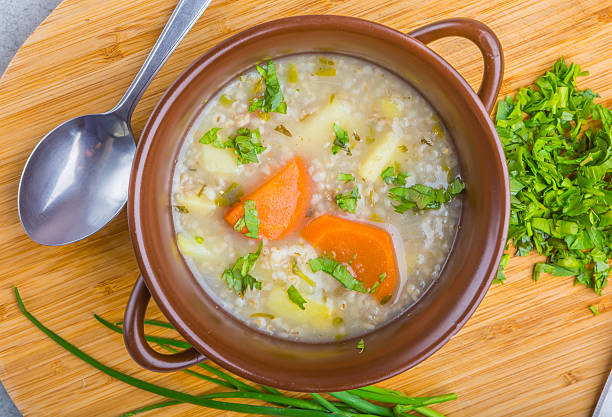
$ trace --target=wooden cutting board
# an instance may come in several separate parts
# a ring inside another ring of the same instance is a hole
[[[65,0],[25,43],[0,81],[0,335],[0,378],[25,416],[112,416],[161,399],[109,378],[64,351],[23,318],[16,307],[11,286],[18,285],[29,308],[51,328],[104,363],[131,374],[165,386],[194,393],[208,392],[214,387],[183,373],[157,374],[140,369],[127,355],[121,337],[101,327],[91,318],[94,312],[114,321],[121,318],[131,287],[138,274],[128,234],[125,211],[97,235],[76,244],[58,248],[38,246],[26,237],[18,221],[16,199],[19,177],[27,156],[42,136],[59,123],[78,115],[109,110],[122,95],[145,58],[176,4],[176,0]],[[506,284],[493,286],[472,319],[445,347],[421,364],[383,384],[418,396],[456,391],[460,400],[435,407],[452,416],[589,416],[612,364],[612,288],[607,288],[602,298],[582,286],[573,287],[571,279],[544,276],[536,284],[529,279],[535,256],[510,260]],[[152,108],[173,79],[204,51],[240,30],[271,19],[300,14],[344,14],[373,20],[405,32],[446,17],[471,17],[483,21],[497,33],[505,49],[506,69],[501,95],[509,94],[532,81],[562,55],[592,72],[580,82],[602,94],[600,101],[612,107],[612,8],[607,0],[576,1],[552,0],[535,1],[491,0],[430,3],[426,1],[258,0],[243,1],[215,0],[152,83],[136,110],[132,124],[137,138]],[[447,39],[432,46],[459,70],[474,87],[478,86],[482,65],[478,50],[466,40]],[[213,416],[234,414],[181,405],[152,413],[167,416]],[[597,304],[602,314],[593,317],[587,306]],[[159,317],[159,312],[152,307],[150,317]]]

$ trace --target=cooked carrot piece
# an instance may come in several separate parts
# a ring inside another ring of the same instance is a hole
[[[361,281],[366,288],[371,288],[379,283],[373,294],[381,303],[388,301],[394,290],[398,277],[398,273],[394,248],[391,236],[384,229],[366,224],[328,215],[322,215],[312,221],[302,229],[301,236],[312,245],[328,256],[342,263],[350,263],[356,278]]]
[[[230,208],[225,215],[225,220],[233,227],[244,214],[244,200],[254,200],[259,220],[259,232],[260,238],[272,239],[279,239],[297,228],[304,219],[310,204],[312,188],[310,176],[305,162],[297,156],[255,190],[244,197]],[[247,231],[245,226],[242,233]]]

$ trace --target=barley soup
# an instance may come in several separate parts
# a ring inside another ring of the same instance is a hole
[[[173,178],[172,205],[178,247],[200,282],[225,309],[255,328],[280,337],[304,341],[328,341],[359,336],[400,314],[418,299],[441,271],[452,245],[461,211],[461,198],[453,198],[465,188],[458,176],[458,163],[451,139],[429,103],[405,81],[368,61],[337,54],[305,54],[288,56],[262,63],[225,86],[207,102],[183,145]]]

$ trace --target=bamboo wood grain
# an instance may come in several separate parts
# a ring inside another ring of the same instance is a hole
[[[143,371],[130,360],[119,336],[108,332],[92,319],[93,312],[112,320],[120,319],[137,271],[128,235],[125,211],[94,237],[66,247],[53,248],[36,245],[25,236],[17,220],[16,199],[19,175],[29,153],[44,133],[70,117],[110,109],[125,91],[176,4],[175,0],[65,0],[24,44],[0,81],[0,332],[0,378],[25,416],[110,416],[162,400],[106,377],[62,350],[26,321],[17,310],[10,287],[18,285],[29,308],[51,328],[98,359],[125,372],[176,389],[202,394],[215,388],[183,373],[164,375]],[[436,407],[451,416],[589,416],[612,364],[612,289],[608,288],[601,297],[567,279],[544,276],[536,284],[530,280],[531,266],[537,256],[510,260],[506,284],[493,286],[472,319],[446,346],[422,364],[383,384],[418,396],[456,391],[460,400]],[[245,28],[274,18],[313,13],[350,15],[377,21],[404,32],[446,17],[471,17],[487,23],[498,35],[505,49],[506,71],[501,94],[506,95],[531,82],[562,55],[592,72],[582,82],[601,94],[600,102],[612,106],[612,8],[607,0],[571,1],[556,0],[528,1],[505,0],[440,2],[371,0],[247,1],[217,0],[210,7],[152,83],[137,108],[132,123],[137,137],[160,95],[186,66],[216,43]],[[449,39],[433,43],[433,47],[459,70],[472,85],[477,88],[482,66],[477,49],[465,40]],[[181,405],[151,413],[166,416],[229,416],[233,414]],[[586,307],[597,303],[602,314],[594,317]],[[152,307],[150,317],[161,317]]]

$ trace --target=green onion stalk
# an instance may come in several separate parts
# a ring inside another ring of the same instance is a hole
[[[193,370],[182,371],[192,376],[228,389],[228,391],[198,395],[193,395],[163,387],[129,375],[103,364],[87,354],[48,328],[27,310],[16,286],[14,290],[19,309],[28,320],[59,345],[75,356],[107,375],[140,389],[163,397],[164,401],[142,407],[123,413],[120,417],[127,417],[180,404],[187,404],[219,410],[259,415],[301,417],[408,417],[412,416],[445,417],[427,406],[457,399],[455,393],[429,397],[409,397],[400,392],[373,386],[342,392],[329,393],[330,400],[320,394],[312,393],[309,399],[290,397],[272,387],[251,385],[238,379],[231,375],[206,363],[196,365],[214,376],[209,376]],[[170,338],[146,335],[147,340],[170,352],[174,352],[191,347],[188,343]],[[109,329],[119,334],[123,333],[122,322],[112,323],[97,315],[93,315],[96,320]],[[222,399],[244,399],[257,400],[268,405],[241,404],[236,402],[222,401]],[[174,329],[170,323],[146,319],[145,324],[165,328]],[[375,401],[383,405],[374,404],[370,401]]]

